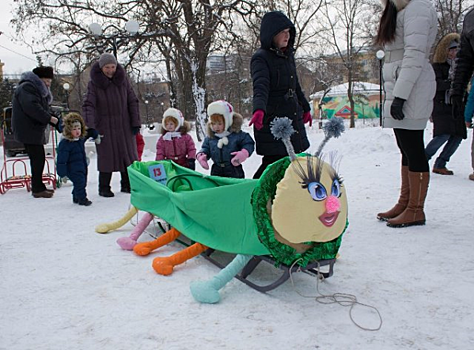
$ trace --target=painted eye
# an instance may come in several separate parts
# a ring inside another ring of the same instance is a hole
[[[313,200],[317,201],[321,201],[325,199],[327,197],[327,193],[325,188],[321,183],[315,182],[310,182],[307,188]]]
[[[333,182],[331,191],[331,195],[335,196],[336,197],[340,197],[341,195],[341,191],[340,187],[341,185],[338,179],[335,179]]]

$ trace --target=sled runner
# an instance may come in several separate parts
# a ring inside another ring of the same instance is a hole
[[[302,272],[314,276],[320,276],[326,279],[333,275],[333,269],[336,259],[323,260],[312,262],[305,267],[297,266],[289,266],[282,264],[275,266],[275,261],[268,255],[261,256],[253,256],[244,267],[241,272],[234,276],[235,278],[256,290],[264,293],[272,290],[284,283],[290,278],[290,273]],[[252,273],[262,262],[272,265],[282,271],[281,275],[273,282],[266,284],[258,283],[249,278]],[[223,270],[228,265],[221,262],[213,256],[214,251],[210,249],[201,254],[209,261]],[[320,268],[327,265],[328,270],[323,272]]]

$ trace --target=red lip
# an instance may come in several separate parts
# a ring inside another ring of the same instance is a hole
[[[331,227],[336,221],[340,212],[338,210],[337,212],[331,213],[324,212],[319,218],[320,221],[327,227]]]

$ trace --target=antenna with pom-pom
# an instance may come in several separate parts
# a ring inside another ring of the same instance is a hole
[[[325,138],[324,139],[321,143],[317,151],[314,155],[314,156],[319,157],[321,153],[321,152],[325,145],[329,140],[331,137],[338,138],[344,131],[344,123],[342,118],[338,117],[334,117],[324,124],[323,129],[325,134]]]
[[[273,135],[277,140],[281,139],[285,146],[287,150],[289,156],[292,161],[296,159],[296,155],[292,144],[290,139],[292,135],[295,131],[289,118],[285,117],[276,117],[270,124],[270,129]]]

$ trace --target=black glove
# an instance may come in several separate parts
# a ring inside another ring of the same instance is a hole
[[[133,135],[137,135],[140,131],[140,127],[132,127],[132,129]]]
[[[401,98],[395,97],[393,101],[391,106],[390,113],[393,118],[397,120],[403,120],[405,116],[404,115],[403,110],[403,106],[405,102],[405,100]]]
[[[59,121],[55,124],[50,123],[51,125],[55,127],[55,129],[59,132],[57,133],[62,133],[63,129],[63,121],[61,117],[59,116],[55,116],[58,120]]]
[[[196,159],[192,158],[188,158],[187,161],[188,159],[188,168],[192,170],[195,170],[196,166],[195,165]]]
[[[465,106],[464,105],[463,96],[459,95],[452,95],[450,99],[451,100],[452,108],[452,115],[453,119],[464,118],[464,110]]]
[[[87,131],[87,139],[91,138],[95,140],[99,135],[98,131],[92,128],[88,128]]]

